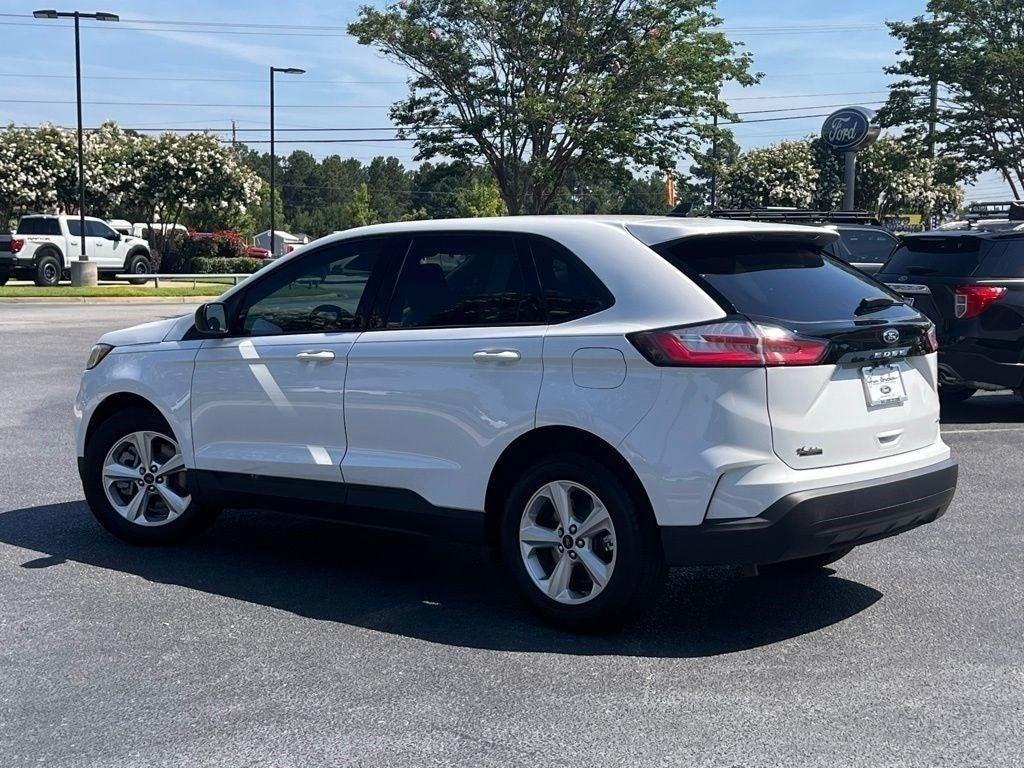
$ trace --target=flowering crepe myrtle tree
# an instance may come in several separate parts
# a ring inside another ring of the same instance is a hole
[[[75,147],[73,135],[51,125],[44,125],[34,130],[24,130],[10,126],[0,133],[0,209],[6,222],[17,213],[28,211],[55,211],[60,209],[69,189],[76,183],[76,176],[68,174],[68,168],[75,169]]]
[[[838,207],[842,199],[842,161],[818,138],[788,141],[738,154],[733,163],[724,168],[722,176],[723,201],[727,206],[745,207],[787,206],[828,210]],[[855,199],[855,207],[875,212],[880,219],[900,212],[943,216],[955,212],[963,202],[963,191],[955,182],[957,170],[951,162],[923,157],[913,137],[885,137],[858,154]]]
[[[419,159],[441,157],[485,163],[491,169],[509,214],[550,212],[571,170],[580,163],[627,160],[640,167],[674,168],[677,157],[694,152],[709,135],[713,115],[732,116],[718,94],[724,80],[753,85],[757,77],[749,72],[751,59],[717,29],[722,21],[714,15],[712,0],[514,0],[404,0],[380,10],[365,5],[349,30],[363,44],[374,46],[412,72],[409,96],[393,105],[391,115],[402,135],[416,138]]]

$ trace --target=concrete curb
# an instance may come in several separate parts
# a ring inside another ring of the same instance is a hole
[[[173,297],[159,296],[147,297],[143,296],[119,297],[0,297],[0,304],[198,304],[214,299],[215,295],[209,296],[193,296]]]

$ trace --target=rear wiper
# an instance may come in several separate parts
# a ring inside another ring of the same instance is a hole
[[[890,297],[882,296],[883,297],[863,298],[858,305],[855,311],[856,316],[866,314],[899,304],[900,302]]]

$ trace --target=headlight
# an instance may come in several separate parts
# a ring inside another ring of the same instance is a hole
[[[95,345],[91,351],[86,366],[86,370],[90,370],[96,367],[109,353],[113,349],[112,345],[100,343]]]

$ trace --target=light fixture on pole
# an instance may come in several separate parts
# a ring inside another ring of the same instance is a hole
[[[114,22],[120,21],[118,15],[105,12],[83,13],[78,11],[68,12],[59,12],[55,10],[38,10],[33,13],[35,19],[53,19],[70,18],[74,19],[77,108],[77,131],[79,194],[80,255],[78,261],[71,263],[71,276],[73,285],[95,285],[97,281],[97,273],[95,263],[89,262],[86,250],[84,157],[81,63],[80,48],[80,19],[90,19],[99,21]]]
[[[292,74],[305,74],[305,69],[292,67],[284,68],[270,66],[270,73],[270,199],[270,247],[271,257],[277,257],[276,237],[275,204],[275,167],[276,163],[275,144],[275,90],[274,85],[275,73]]]

